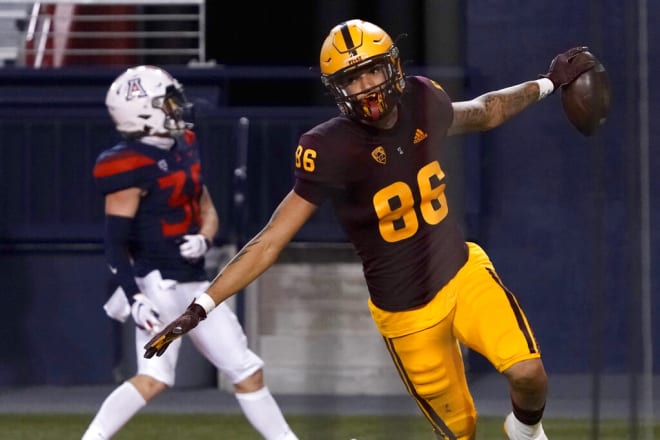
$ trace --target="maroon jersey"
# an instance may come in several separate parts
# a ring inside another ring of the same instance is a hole
[[[462,231],[447,205],[445,176],[440,164],[440,157],[453,116],[451,100],[438,84],[423,76],[407,77],[407,84],[398,108],[399,120],[393,128],[384,130],[355,122],[343,116],[333,118],[315,127],[301,136],[296,152],[295,193],[318,206],[327,198],[333,203],[338,219],[363,262],[363,269],[371,298],[375,306],[391,311],[410,309],[426,303],[451,279],[467,260],[467,249]]]

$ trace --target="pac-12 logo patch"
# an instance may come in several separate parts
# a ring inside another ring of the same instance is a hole
[[[139,98],[146,97],[147,93],[143,87],[141,83],[141,78],[132,78],[128,80],[126,100],[131,100],[134,98]]]

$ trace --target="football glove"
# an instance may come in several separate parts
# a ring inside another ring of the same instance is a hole
[[[152,338],[144,347],[145,351],[144,358],[151,358],[155,355],[160,356],[165,352],[170,343],[187,333],[196,327],[202,320],[206,319],[207,315],[203,307],[193,301],[184,312],[183,314],[169,324],[161,331]]]
[[[162,328],[163,324],[160,318],[159,312],[155,304],[147,297],[143,293],[139,293],[133,296],[134,301],[131,307],[131,313],[136,326],[146,331],[151,335],[157,333]]]
[[[558,55],[552,60],[547,73],[539,76],[550,79],[554,86],[554,91],[556,91],[561,87],[567,85],[573,81],[584,72],[592,68],[596,63],[592,60],[581,57],[575,58],[578,53],[589,51],[588,47],[581,46],[570,49]]]
[[[195,260],[201,257],[206,253],[210,246],[210,242],[201,234],[196,234],[194,235],[184,235],[183,238],[184,241],[180,244],[179,248],[181,256],[187,259],[191,260]]]

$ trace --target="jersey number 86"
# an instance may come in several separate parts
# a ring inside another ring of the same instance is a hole
[[[401,181],[397,181],[376,192],[372,200],[375,211],[379,221],[379,230],[383,239],[388,242],[395,242],[406,239],[414,235],[419,227],[419,220],[415,209],[413,191],[407,183]],[[446,185],[443,181],[445,175],[437,161],[433,161],[421,168],[417,174],[417,183],[420,195],[420,201],[419,210],[423,219],[427,224],[434,225],[439,223],[448,215],[448,207],[444,190]]]

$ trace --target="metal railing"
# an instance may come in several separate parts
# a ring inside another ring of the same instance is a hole
[[[205,22],[205,0],[58,0],[47,2],[34,2],[22,0],[0,0],[0,57],[18,66],[28,66],[37,68],[95,64],[122,65],[145,63],[178,65],[194,63],[206,63]]]

